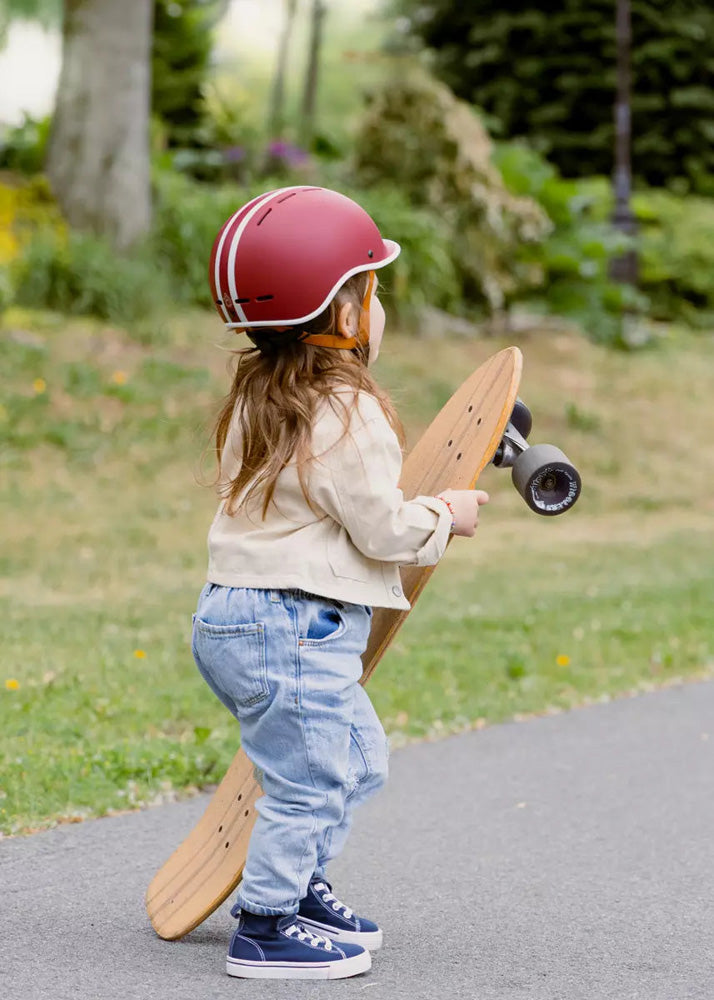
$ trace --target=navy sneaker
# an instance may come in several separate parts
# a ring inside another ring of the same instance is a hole
[[[367,971],[371,966],[370,952],[355,944],[337,944],[327,937],[317,934],[302,924],[295,915],[277,916],[263,916],[241,911],[238,925],[229,944],[226,971],[230,976],[255,979],[334,979],[350,977]]]
[[[307,895],[300,901],[298,918],[305,927],[341,943],[357,944],[372,951],[381,948],[383,935],[377,924],[364,918],[358,917],[332,893],[332,886],[323,878],[314,875],[309,885]]]

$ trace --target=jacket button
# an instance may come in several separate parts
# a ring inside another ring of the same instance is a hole
[[[394,596],[398,597],[402,596],[402,591],[400,587],[398,586],[393,586],[392,588],[392,592]]]

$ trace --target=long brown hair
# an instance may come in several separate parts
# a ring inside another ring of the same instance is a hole
[[[361,310],[368,279],[366,272],[349,278],[326,309],[316,318],[298,328],[292,327],[283,332],[254,328],[247,333],[255,346],[235,352],[235,369],[232,385],[217,418],[215,426],[215,450],[218,463],[217,483],[222,479],[222,454],[233,420],[239,419],[242,433],[242,455],[238,475],[220,487],[227,513],[232,514],[258,492],[263,492],[262,515],[265,519],[280,473],[295,455],[300,484],[305,499],[310,505],[305,476],[306,465],[312,457],[311,444],[312,428],[318,405],[323,401],[340,402],[344,437],[348,432],[351,413],[356,405],[358,391],[367,392],[377,400],[403,448],[405,441],[403,426],[386,392],[378,386],[367,367],[368,349],[363,347],[347,350],[314,346],[299,341],[300,333],[336,335],[339,310],[346,301]],[[353,390],[352,395],[334,394],[335,389],[347,386]]]

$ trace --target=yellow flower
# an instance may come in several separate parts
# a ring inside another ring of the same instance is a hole
[[[33,381],[33,388],[35,393],[39,395],[45,392],[47,387],[46,382],[43,378],[39,377]]]
[[[5,680],[5,688],[11,691],[18,690],[20,686],[19,681],[13,678]]]
[[[112,373],[111,380],[115,385],[123,385],[127,383],[128,377],[126,371],[118,370]]]
[[[144,650],[140,649],[136,649],[133,654],[135,658],[140,659],[146,658],[146,653]]]
[[[570,657],[565,654],[559,654],[556,658],[556,664],[561,667],[565,667],[569,666],[570,662]]]

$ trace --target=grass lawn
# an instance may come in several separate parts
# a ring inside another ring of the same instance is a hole
[[[171,322],[171,337],[143,345],[114,328],[41,314],[7,313],[0,334],[0,598],[2,609],[0,676],[0,832],[15,833],[162,800],[219,780],[238,744],[237,725],[200,680],[188,647],[191,615],[206,569],[205,535],[214,509],[214,494],[197,481],[212,474],[210,457],[201,465],[213,413],[227,385],[224,349],[231,346],[214,317],[195,312]],[[521,394],[534,411],[533,442],[550,441],[564,449],[581,469],[585,490],[575,510],[561,518],[538,518],[516,496],[507,473],[488,469],[481,483],[493,496],[475,540],[457,539],[370,684],[370,692],[395,744],[531,713],[557,710],[635,690],[714,674],[712,519],[714,512],[714,409],[711,405],[714,338],[675,336],[639,355],[610,352],[572,336],[545,332],[518,339],[526,360]],[[377,372],[392,391],[413,442],[467,373],[507,341],[418,341],[388,333]]]

